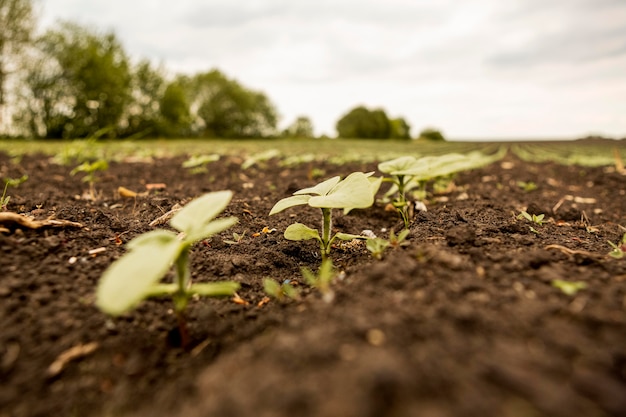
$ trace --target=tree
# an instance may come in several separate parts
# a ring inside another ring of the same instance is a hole
[[[191,126],[191,119],[190,108],[183,81],[179,79],[168,84],[159,102],[160,118],[160,124],[158,133],[166,137],[179,137],[189,135]]]
[[[195,122],[195,126],[201,135],[209,137],[238,138],[269,137],[276,134],[277,115],[275,107],[263,93],[249,90],[234,80],[229,79],[216,69],[206,73],[196,75],[189,81],[191,101],[190,106]]]
[[[282,136],[289,138],[314,138],[314,133],[313,124],[309,118],[305,116],[299,116],[293,123],[284,130]]]
[[[7,87],[9,78],[18,68],[17,63],[26,46],[30,45],[35,23],[33,12],[32,0],[0,0],[0,127],[3,122],[2,118],[3,112],[7,102]]]
[[[407,140],[411,139],[410,132],[411,128],[404,118],[396,118],[390,120],[391,128],[390,138],[395,139],[407,139]]]
[[[33,133],[39,133],[48,138],[79,138],[105,135],[111,137],[116,136],[119,124],[131,99],[131,76],[128,59],[120,43],[112,32],[101,35],[81,26],[67,22],[61,24],[59,29],[48,30],[37,42],[39,53],[39,65],[34,65],[30,68],[27,80],[32,102],[29,107],[33,113],[30,118]],[[39,121],[44,126],[36,126]]]
[[[370,110],[363,106],[358,106],[350,111],[339,120],[336,125],[336,129],[339,137],[348,138],[386,139],[390,137],[391,129],[391,124],[384,110],[380,109]]]
[[[431,128],[426,128],[420,132],[418,139],[423,139],[433,141],[445,141],[445,138],[442,133],[438,130]]]
[[[132,68],[131,78],[130,101],[126,108],[126,113],[123,119],[124,128],[122,132],[123,136],[142,137],[150,135],[154,136],[159,135],[160,121],[161,116],[160,109],[160,101],[166,89],[166,83],[162,69],[154,68],[149,60],[142,60]]]

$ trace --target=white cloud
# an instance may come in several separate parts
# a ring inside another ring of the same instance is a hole
[[[476,137],[579,136],[592,132],[622,137],[626,135],[626,43],[626,3],[622,0],[519,0],[503,2],[496,0],[390,0],[386,2],[367,0],[280,0],[178,1],[46,0],[42,18],[47,25],[58,17],[100,28],[115,30],[132,57],[148,57],[174,71],[190,73],[218,68],[248,87],[266,92],[277,105],[285,124],[302,114],[311,117],[319,133],[334,134],[334,122],[349,109],[360,104],[385,108],[391,116],[404,116],[414,127],[414,132],[428,125],[439,127],[451,137]]]

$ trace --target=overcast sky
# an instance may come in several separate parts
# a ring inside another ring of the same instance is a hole
[[[436,127],[451,139],[574,137],[592,134],[626,138],[626,0],[230,0],[39,0],[41,27],[48,27],[60,19],[69,20],[101,30],[114,30],[133,59],[148,58],[163,65],[173,73],[195,73],[217,68],[250,89],[264,91],[280,111],[282,127],[300,115],[310,116],[318,134],[335,135],[335,122],[354,106],[382,107],[390,117],[404,117],[413,128],[413,134],[426,127]]]

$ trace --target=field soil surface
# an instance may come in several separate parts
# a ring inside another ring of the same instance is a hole
[[[317,209],[297,207],[269,217],[270,208],[280,199],[331,176],[376,170],[376,164],[304,164],[286,168],[275,159],[242,171],[239,158],[230,156],[209,164],[207,173],[193,174],[180,167],[187,157],[112,163],[107,171],[97,174],[96,201],[87,198],[80,174],[70,175],[73,166],[56,165],[44,154],[14,158],[0,153],[0,177],[30,176],[26,182],[7,191],[11,198],[6,211],[44,220],[67,221],[35,229],[4,219],[0,245],[0,417],[209,416],[217,417],[396,416],[460,417],[465,416],[626,416],[626,259],[613,259],[608,241],[618,243],[626,225],[626,177],[613,169],[526,163],[509,156],[494,165],[460,174],[443,187],[429,186],[425,212],[418,210],[411,222],[408,245],[386,251],[382,260],[374,259],[361,242],[337,245],[331,254],[337,273],[331,298],[304,284],[300,267],[316,270],[320,264],[317,243],[285,241],[282,232],[295,220],[317,228],[322,217]],[[239,217],[238,225],[193,247],[191,255],[194,281],[234,280],[242,284],[237,298],[192,300],[188,313],[191,342],[182,348],[170,299],[150,299],[122,317],[108,317],[94,306],[94,292],[102,272],[125,252],[125,242],[156,227],[149,224],[174,208],[206,192],[229,189],[235,194],[224,214]],[[399,217],[379,202],[369,209],[335,214],[334,230],[357,234],[367,230],[387,239],[391,230],[400,231]],[[267,299],[262,284],[264,278],[290,282],[300,290],[300,299]],[[545,216],[542,226],[517,217],[521,210]],[[560,279],[584,288],[570,295],[555,285]],[[141,193],[135,198],[121,198],[119,186]],[[233,232],[246,235],[236,244],[228,244]]]

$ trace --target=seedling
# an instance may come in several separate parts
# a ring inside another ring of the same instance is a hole
[[[608,254],[612,257],[616,259],[620,259],[624,258],[625,255],[626,257],[626,232],[622,237],[618,244],[614,244],[613,242],[609,241],[608,242],[611,247],[612,247],[612,251]]]
[[[7,195],[8,187],[17,187],[21,184],[28,180],[28,176],[26,174],[19,178],[5,178],[4,181],[5,184],[2,196],[0,198],[0,209],[6,212],[11,197]]]
[[[332,260],[326,257],[322,262],[317,274],[313,273],[310,269],[303,267],[301,268],[301,272],[307,284],[319,290],[325,301],[330,302],[334,297],[334,293],[331,288],[330,285],[335,275],[335,272],[332,264]]]
[[[518,181],[517,184],[517,186],[525,192],[530,192],[535,190],[538,188],[536,184],[535,183],[531,181],[527,182],[522,181]]]
[[[419,187],[424,194],[424,188],[427,181],[447,176],[462,171],[472,169],[489,164],[503,157],[507,148],[503,148],[493,155],[487,155],[480,152],[471,152],[467,154],[450,153],[445,155],[416,158],[412,156],[404,156],[378,164],[378,170],[390,176],[384,178],[384,182],[390,182],[393,184],[384,196],[391,199],[394,206],[403,220],[405,228],[408,229],[410,220],[409,205],[407,195],[409,191]]]
[[[265,278],[263,281],[263,285],[265,293],[279,301],[283,301],[286,299],[299,299],[299,293],[297,289],[286,279],[282,284],[273,279],[269,278]]]
[[[199,174],[208,172],[207,166],[210,162],[214,162],[220,160],[220,155],[216,154],[211,154],[209,155],[205,155],[193,156],[181,164],[183,168],[189,169],[192,174]]]
[[[189,342],[185,317],[185,310],[190,299],[193,295],[206,296],[230,296],[240,287],[237,282],[192,283],[189,267],[189,253],[193,244],[225,230],[234,225],[238,220],[233,217],[214,219],[225,209],[232,197],[232,191],[221,191],[207,194],[189,203],[171,218],[170,225],[181,232],[178,236],[175,232],[160,229],[146,233],[130,241],[127,245],[129,252],[109,266],[102,276],[97,289],[96,304],[103,312],[116,316],[128,311],[145,299],[152,297],[170,296],[173,301],[181,338],[181,343],[184,347]],[[175,264],[176,275],[173,283],[158,283],[172,267]]]
[[[366,243],[366,247],[371,253],[373,257],[379,260],[383,258],[384,251],[389,247],[396,248],[410,244],[406,240],[410,231],[408,229],[403,229],[397,236],[392,229],[390,232],[389,240],[377,237],[368,239]]]
[[[552,286],[561,290],[565,294],[569,296],[576,295],[578,291],[582,290],[587,288],[587,284],[582,281],[576,281],[574,282],[562,280],[552,280]]]
[[[542,225],[543,224],[543,220],[545,216],[544,214],[540,214],[538,215],[532,214],[532,215],[525,211],[521,211],[519,215],[518,214],[517,219],[525,219],[529,221],[538,225]],[[534,233],[539,234],[539,233],[536,229],[531,226],[529,226],[531,231]]]
[[[233,235],[233,239],[231,241],[230,239],[224,240],[224,243],[231,245],[240,244],[245,236],[246,232],[244,230],[244,232],[240,234],[233,232],[232,237]]]
[[[332,209],[343,209],[346,214],[354,208],[368,208],[374,203],[375,195],[379,188],[382,180],[381,178],[371,178],[373,173],[354,172],[341,181],[339,176],[334,177],[320,183],[313,187],[303,189],[295,192],[293,196],[285,198],[277,202],[271,210],[270,215],[278,213],[288,208],[300,205],[306,205],[322,209],[322,224],[321,233],[301,223],[292,224],[284,231],[284,237],[289,240],[299,241],[315,239],[319,242],[322,259],[326,259],[330,255],[331,246],[335,239],[345,240],[364,239],[363,236],[341,233],[332,234]]]
[[[82,179],[83,182],[87,182],[89,185],[89,196],[91,200],[95,200],[96,196],[95,189],[96,175],[95,175],[97,171],[105,171],[109,168],[107,161],[103,159],[100,159],[93,162],[84,162],[73,169],[70,173],[71,175],[75,175],[76,173],[81,172],[86,174]]]

